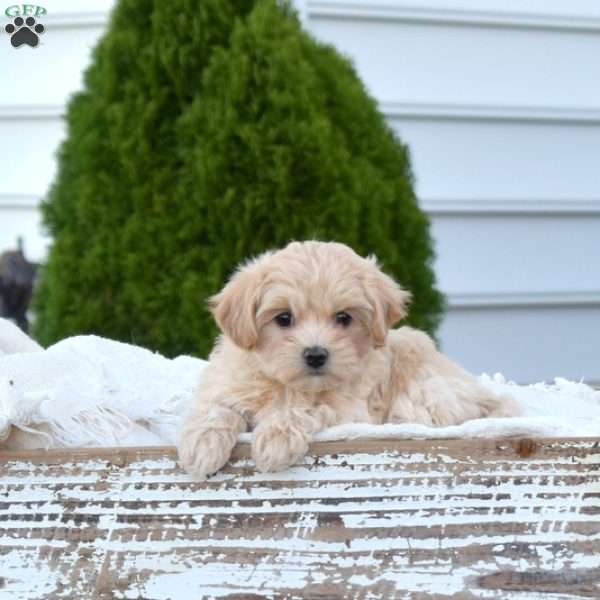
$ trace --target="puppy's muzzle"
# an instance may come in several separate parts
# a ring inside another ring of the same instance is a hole
[[[302,355],[305,362],[308,367],[315,370],[319,369],[325,365],[327,361],[329,356],[329,352],[325,348],[318,346],[314,346],[305,348]]]

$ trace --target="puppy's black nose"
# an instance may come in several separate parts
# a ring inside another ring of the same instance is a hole
[[[303,352],[303,357],[307,365],[312,368],[317,369],[323,366],[326,362],[330,353],[325,348],[318,346],[314,346],[305,348]]]

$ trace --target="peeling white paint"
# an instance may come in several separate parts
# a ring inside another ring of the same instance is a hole
[[[443,448],[437,453],[340,454],[309,460],[282,474],[253,473],[250,461],[237,461],[230,471],[218,475],[205,484],[191,483],[172,458],[140,460],[122,467],[107,468],[107,461],[88,461],[59,468],[16,461],[0,465],[0,576],[10,583],[0,591],[1,599],[38,600],[52,595],[64,575],[49,565],[45,552],[60,561],[75,560],[81,550],[98,570],[104,563],[106,572],[131,583],[113,593],[114,598],[151,598],[155,600],[226,596],[234,593],[272,596],[284,587],[300,598],[310,586],[336,586],[340,597],[351,597],[356,589],[365,589],[364,597],[381,598],[367,590],[386,585],[403,593],[462,594],[466,588],[478,598],[506,597],[496,591],[472,588],[478,576],[500,571],[600,569],[600,553],[588,552],[585,548],[600,547],[599,498],[595,496],[600,480],[598,453],[589,460],[574,460],[569,454],[514,461],[457,456]],[[93,543],[59,539],[70,530],[93,531]],[[467,550],[477,558],[465,567],[453,562]],[[78,590],[69,597],[85,597],[85,581],[77,581]],[[510,598],[542,598],[540,594],[511,593]],[[526,553],[514,555],[515,543],[529,549]],[[569,446],[580,451],[590,447],[589,443]],[[91,525],[74,525],[85,516]],[[561,594],[543,595],[556,600]]]

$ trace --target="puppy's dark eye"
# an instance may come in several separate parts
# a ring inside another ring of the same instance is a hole
[[[339,311],[341,312],[336,313],[335,318],[336,323],[342,325],[343,327],[347,327],[351,324],[352,320],[352,319],[351,315],[343,311]]]
[[[275,321],[281,328],[290,327],[292,323],[292,314],[289,312],[284,312],[279,314],[275,317]]]

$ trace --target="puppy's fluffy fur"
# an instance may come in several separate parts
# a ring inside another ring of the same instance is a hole
[[[407,422],[438,426],[456,425],[472,418],[514,416],[519,410],[513,399],[498,396],[481,386],[472,376],[435,349],[433,341],[424,333],[405,326],[391,331],[390,327],[405,316],[410,295],[379,269],[374,258],[363,259],[343,244],[311,241],[290,243],[284,250],[266,253],[242,266],[222,291],[209,301],[215,318],[223,333],[210,356],[195,408],[185,421],[180,435],[179,456],[188,473],[201,480],[227,463],[239,433],[253,429],[252,454],[260,471],[280,470],[293,464],[306,453],[312,434],[331,425],[353,422]],[[306,363],[306,349],[316,347],[329,353],[325,364],[315,369]]]

